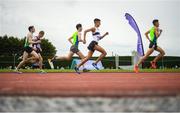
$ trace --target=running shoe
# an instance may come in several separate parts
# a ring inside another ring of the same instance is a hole
[[[15,69],[14,72],[18,74],[22,74],[22,72],[17,69]]]
[[[75,70],[77,74],[80,74],[79,68],[75,66],[74,70]]]
[[[155,62],[151,61],[150,64],[151,64],[151,68],[156,69],[157,67]]]
[[[98,71],[99,69],[96,63],[92,63],[93,67],[94,66]]]
[[[54,70],[54,64],[53,63],[56,59],[57,56],[55,56],[51,59],[48,59],[48,62],[52,70],[53,68]]]
[[[45,71],[41,69],[40,72],[42,74],[48,73],[46,72]]]
[[[134,67],[134,71],[135,73],[139,73],[139,69],[138,65],[135,65]]]

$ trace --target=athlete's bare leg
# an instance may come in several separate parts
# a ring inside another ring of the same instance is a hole
[[[32,60],[37,60],[35,61],[39,60],[39,58],[38,54],[34,51],[33,50],[30,54],[32,57],[28,58],[29,54],[27,52],[24,52],[23,55],[23,59],[19,64],[17,67],[17,70],[21,68],[23,65]]]
[[[23,54],[22,60],[18,65],[16,69],[18,70],[25,64],[27,59],[29,55],[25,50]]]
[[[101,46],[97,45],[93,48],[96,50],[100,52],[101,52],[101,54],[95,62],[95,64],[96,64],[104,58],[107,54],[106,52]]]
[[[39,67],[42,71],[43,59],[40,53],[38,53],[39,59]]]
[[[74,55],[74,53],[70,51],[68,55],[66,56],[59,56],[55,57],[55,60],[67,60],[67,61],[71,60],[73,55]]]
[[[141,58],[140,59],[136,65],[134,66],[134,70],[137,74],[139,71],[139,67],[138,66],[144,61],[153,53],[154,49],[155,48],[149,48],[145,55]]]
[[[77,69],[78,68],[87,62],[92,56],[94,52],[93,51],[89,51],[87,56],[83,59],[82,59],[81,63],[77,65]]]
[[[137,64],[138,66],[145,60],[153,53],[154,49],[155,48],[149,48],[145,55],[141,58]]]
[[[85,57],[82,53],[83,52],[78,51],[80,52],[75,53],[82,59],[86,58]]]
[[[81,51],[80,51],[76,53],[79,57],[81,60],[82,61],[85,57],[82,53]],[[84,69],[84,64],[83,67]]]
[[[156,52],[157,50],[160,54],[156,57],[154,58],[153,62],[155,62],[155,63],[165,55],[165,54],[164,50],[160,47],[157,47]]]
[[[26,61],[26,62],[35,61],[39,61],[39,57],[37,53],[34,51],[33,50],[30,54],[31,57],[27,58]]]

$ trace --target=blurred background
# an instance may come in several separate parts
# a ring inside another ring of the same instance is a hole
[[[148,48],[149,43],[143,34],[152,27],[152,19],[159,19],[160,23],[160,27],[163,31],[162,35],[158,40],[158,45],[165,49],[166,55],[163,59],[158,62],[158,68],[163,69],[167,68],[174,69],[180,67],[180,50],[179,46],[180,40],[180,11],[180,0],[0,0],[0,69],[13,69],[20,62],[19,57],[22,56],[24,40],[28,32],[28,26],[34,25],[36,29],[36,36],[40,30],[45,30],[45,38],[42,42],[42,47],[43,51],[42,55],[44,59],[44,69],[50,69],[47,60],[56,54],[59,55],[66,55],[69,51],[70,44],[67,40],[76,30],[75,26],[78,22],[82,24],[84,30],[93,26],[93,18],[99,18],[103,21],[100,29],[102,33],[107,31],[111,34],[100,41],[100,45],[104,47],[108,54],[107,57],[102,60],[103,66],[107,69],[117,69],[117,61],[119,66],[123,66],[132,65],[132,55],[137,45],[137,35],[132,29],[125,18],[125,13],[130,13],[136,20],[142,35],[142,38],[145,52]],[[6,96],[0,96],[0,112],[9,111],[46,112],[50,111],[61,112],[59,111],[68,112],[135,112],[133,111],[142,112],[160,112],[165,111],[167,112],[180,111],[180,100],[179,96],[161,97],[162,96],[154,97],[115,97],[111,98],[101,97],[75,97],[77,98],[69,97],[64,98],[62,97],[34,97],[18,96],[14,97]],[[55,69],[70,69],[72,60],[71,61],[55,62]],[[90,32],[87,36],[87,43],[86,45],[80,43],[80,49],[86,56],[87,52],[87,44],[91,41],[92,39]],[[144,64],[144,68],[150,68],[149,61],[152,60],[157,53],[155,52],[152,56],[148,58]],[[95,53],[93,58],[94,60],[100,53]],[[31,65],[24,68],[36,68]]]

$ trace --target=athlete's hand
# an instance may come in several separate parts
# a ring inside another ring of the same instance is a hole
[[[109,35],[109,32],[106,32],[105,35]]]
[[[162,33],[162,29],[158,30],[161,32],[159,33]]]

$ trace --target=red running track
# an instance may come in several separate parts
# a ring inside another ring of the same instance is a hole
[[[0,95],[11,96],[105,96],[109,97],[124,96],[172,96],[180,94],[180,73],[137,73],[139,74],[133,73],[82,73],[80,76],[75,73],[49,73],[45,74],[31,73],[15,74],[17,73],[0,73]]]

